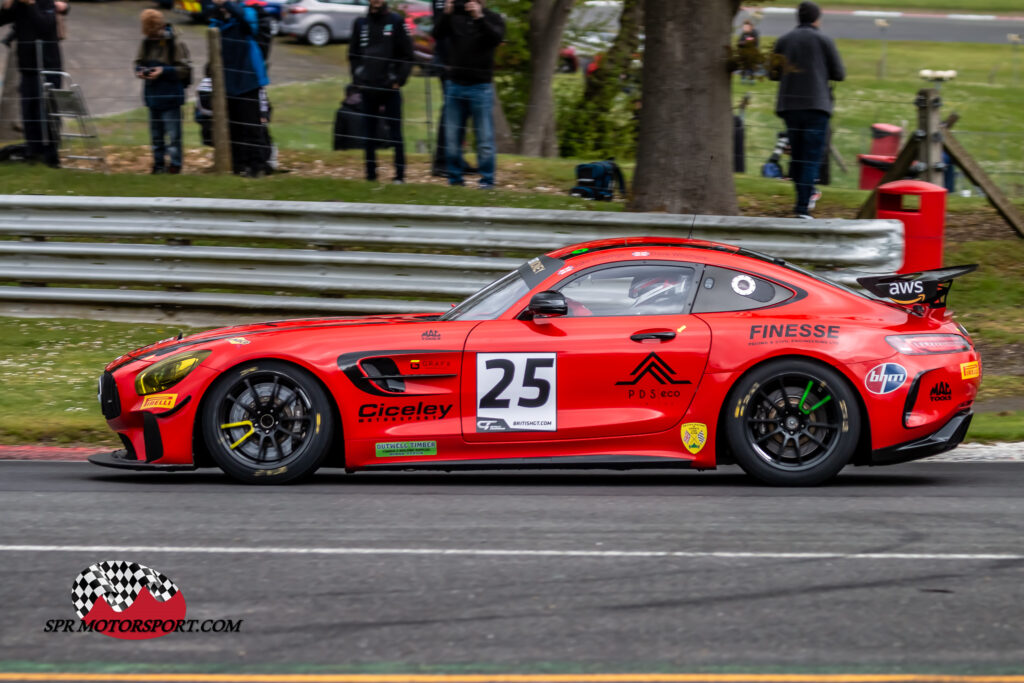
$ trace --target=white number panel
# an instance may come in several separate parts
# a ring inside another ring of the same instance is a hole
[[[477,353],[476,432],[514,432],[557,431],[557,354],[553,353]]]

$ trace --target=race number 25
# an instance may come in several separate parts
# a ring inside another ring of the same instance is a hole
[[[557,427],[557,357],[555,353],[477,353],[476,432],[555,431]]]

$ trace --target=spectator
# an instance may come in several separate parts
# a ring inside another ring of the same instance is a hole
[[[142,11],[140,18],[144,37],[141,43],[134,63],[136,76],[144,81],[144,101],[149,111],[150,132],[153,155],[152,174],[168,173],[180,174],[182,166],[182,125],[181,108],[184,104],[186,82],[191,78],[191,66],[188,48],[184,41],[180,39],[172,25],[166,22],[161,12],[153,8]],[[166,164],[168,156],[170,163]]]
[[[829,81],[842,81],[845,77],[845,70],[835,45],[832,40],[820,32],[821,10],[813,1],[800,2],[797,12],[799,25],[779,39],[774,48],[774,53],[782,56],[781,64],[772,65],[770,79],[780,81],[775,113],[784,119],[787,127],[792,159],[790,171],[795,186],[796,200],[794,212],[798,218],[814,218],[810,213],[821,194],[814,189],[820,164],[826,152],[829,122],[833,109],[834,98]]]
[[[445,132],[445,122],[446,108],[443,104],[448,85],[448,73],[446,67],[448,63],[448,49],[447,40],[435,40],[432,72],[439,76],[442,89],[442,105],[431,171],[433,176],[442,177],[447,177],[447,170]],[[437,26],[443,17],[446,0],[432,0],[433,26]],[[462,152],[464,141],[464,128],[459,140],[459,159],[464,173],[476,173],[477,169],[466,162]]]
[[[738,40],[737,47],[741,49],[753,47],[755,49],[759,47],[759,33],[750,20],[745,20],[742,24],[741,31]]]
[[[248,177],[262,177],[266,171],[263,149],[265,140],[262,129],[259,95],[260,88],[269,84],[264,61],[256,39],[259,34],[259,20],[257,12],[253,7],[241,5],[235,0],[213,0],[211,26],[220,29],[223,79],[227,101],[233,172]]]
[[[379,144],[379,123],[382,115],[387,133],[387,142],[395,147],[394,157],[395,169],[394,183],[403,184],[405,179],[405,150],[402,135],[402,101],[400,89],[405,83],[412,69],[413,48],[402,17],[388,10],[386,0],[370,0],[368,14],[355,20],[349,45],[349,60],[353,81],[361,91],[364,116],[363,134],[366,179],[374,182],[377,178],[376,150]]]
[[[32,162],[41,161],[52,167],[59,167],[59,129],[49,121],[47,106],[43,96],[40,71],[63,71],[59,42],[62,29],[62,16],[68,12],[68,4],[60,0],[3,0],[0,6],[0,26],[12,23],[17,44],[17,60],[20,79],[19,90],[23,127],[27,149],[26,160]],[[53,86],[60,88],[60,76],[48,75],[44,79]]]
[[[493,118],[493,71],[495,50],[504,38],[505,23],[500,15],[484,7],[484,0],[446,0],[443,15],[433,31],[436,42],[447,41],[449,55],[446,67],[450,79],[445,97],[445,134],[447,170],[449,185],[464,185],[460,143],[460,136],[469,118],[473,118],[481,188],[488,189],[495,187],[495,138]]]

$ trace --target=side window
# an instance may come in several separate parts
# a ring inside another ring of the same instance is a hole
[[[748,310],[778,304],[792,297],[794,292],[761,278],[740,272],[713,266],[707,266],[698,287],[693,313],[704,313]]]
[[[568,306],[568,317],[599,316],[634,316],[679,314],[685,312],[693,288],[694,268],[672,264],[642,264],[638,263],[604,268],[597,268],[586,271],[557,288],[566,298]]]

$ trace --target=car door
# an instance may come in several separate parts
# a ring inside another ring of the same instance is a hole
[[[555,287],[567,298],[568,315],[548,318],[483,321],[468,334],[462,368],[462,428],[468,442],[540,441],[633,435],[663,431],[675,425],[689,407],[702,375],[710,348],[710,328],[690,313],[697,267],[675,262],[636,262],[593,267],[566,279]]]

